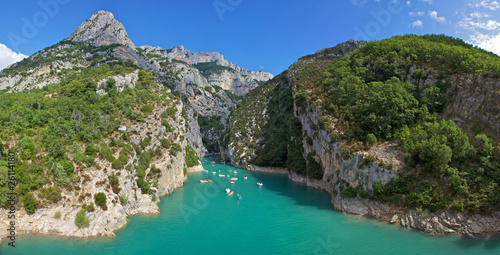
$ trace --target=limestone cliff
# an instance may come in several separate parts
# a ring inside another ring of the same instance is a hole
[[[69,40],[75,42],[88,42],[95,46],[103,46],[110,45],[115,43],[124,45],[128,47],[135,48],[135,46],[129,38],[124,26],[118,21],[114,17],[112,13],[104,11],[100,11],[92,15],[93,16],[88,20],[84,21],[68,39]]]
[[[432,234],[440,235],[454,233],[473,237],[485,235],[499,234],[500,224],[499,212],[495,212],[491,215],[482,215],[470,213],[457,213],[450,210],[415,210],[389,203],[384,203],[368,198],[373,193],[374,183],[385,184],[405,171],[406,166],[402,149],[398,143],[389,141],[367,146],[360,144],[353,144],[342,138],[342,128],[343,120],[324,115],[319,106],[321,101],[312,102],[304,99],[304,91],[297,90],[297,83],[314,83],[318,77],[313,74],[321,73],[328,64],[364,43],[349,41],[336,47],[322,50],[302,58],[287,70],[264,85],[249,93],[234,112],[230,120],[231,132],[226,138],[225,146],[221,151],[222,156],[233,164],[251,170],[263,171],[276,169],[276,161],[286,158],[286,164],[280,162],[282,168],[287,167],[289,178],[295,181],[306,183],[310,186],[323,189],[332,195],[332,205],[339,211],[371,217],[390,223]],[[430,73],[423,78],[414,74],[416,69],[427,69],[415,66],[410,69],[407,79],[422,89],[438,81],[444,84],[449,83],[449,88],[446,93],[447,103],[442,114],[442,118],[452,118],[464,128],[470,129],[473,123],[481,120],[481,125],[477,125],[497,135],[497,100],[495,94],[498,89],[498,79],[466,74],[454,74],[446,78],[438,78]],[[287,110],[289,103],[282,93],[293,93],[292,110]],[[279,122],[286,122],[290,129],[279,127]],[[279,139],[268,139],[273,135]],[[281,111],[287,114],[276,114]],[[358,147],[354,150],[350,149],[354,146]]]

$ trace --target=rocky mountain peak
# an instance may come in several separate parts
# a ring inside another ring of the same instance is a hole
[[[92,15],[90,19],[84,21],[68,39],[75,42],[89,42],[95,46],[103,46],[116,43],[124,45],[128,47],[135,48],[135,46],[128,36],[128,35],[122,23],[115,19],[112,13],[105,11],[100,11]]]

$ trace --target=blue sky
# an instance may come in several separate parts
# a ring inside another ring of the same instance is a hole
[[[131,39],[137,46],[144,45],[158,46],[165,48],[181,45],[192,51],[214,51],[222,53],[230,61],[250,70],[263,70],[277,75],[302,56],[313,53],[317,50],[335,45],[351,38],[377,40],[397,35],[411,33],[417,34],[442,33],[457,37],[500,55],[500,0],[344,0],[205,0],[163,1],[91,0],[38,0],[34,1],[4,1],[0,10],[0,53],[0,69],[25,56],[16,53],[30,55],[67,37],[86,19],[99,10],[105,10],[114,13],[116,19],[123,23]],[[30,31],[27,24],[32,24],[35,29]]]

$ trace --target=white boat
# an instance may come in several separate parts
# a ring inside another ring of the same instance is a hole
[[[263,184],[259,182],[260,183],[256,183],[258,184],[256,185],[263,186]]]
[[[229,188],[226,188],[225,190],[228,195],[231,191]]]
[[[244,178],[245,179],[247,179],[246,175]]]
[[[235,177],[233,177],[229,179],[232,181],[235,181],[239,179]]]
[[[219,174],[219,177],[225,177],[225,175],[223,174]]]
[[[234,171],[235,175],[237,172],[235,169]]]
[[[230,184],[234,184],[235,182],[234,181],[230,181]]]
[[[207,183],[209,181],[207,180],[199,180],[201,184],[202,183]]]
[[[212,174],[216,174],[215,170],[213,173],[212,171]]]

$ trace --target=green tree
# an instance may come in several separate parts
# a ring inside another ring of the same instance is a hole
[[[100,206],[102,206],[106,205],[106,195],[103,193],[101,192],[96,195],[96,204]]]
[[[60,163],[53,163],[52,167],[52,171],[55,178],[56,183],[60,186],[63,187],[70,183],[68,179],[65,171],[63,167]]]
[[[88,217],[86,215],[86,211],[83,207],[76,215],[75,219],[75,223],[78,228],[85,228],[89,226],[90,221]]]
[[[35,212],[36,208],[37,210],[38,202],[32,193],[28,193],[24,198],[24,200],[23,201],[26,212],[31,213]]]

